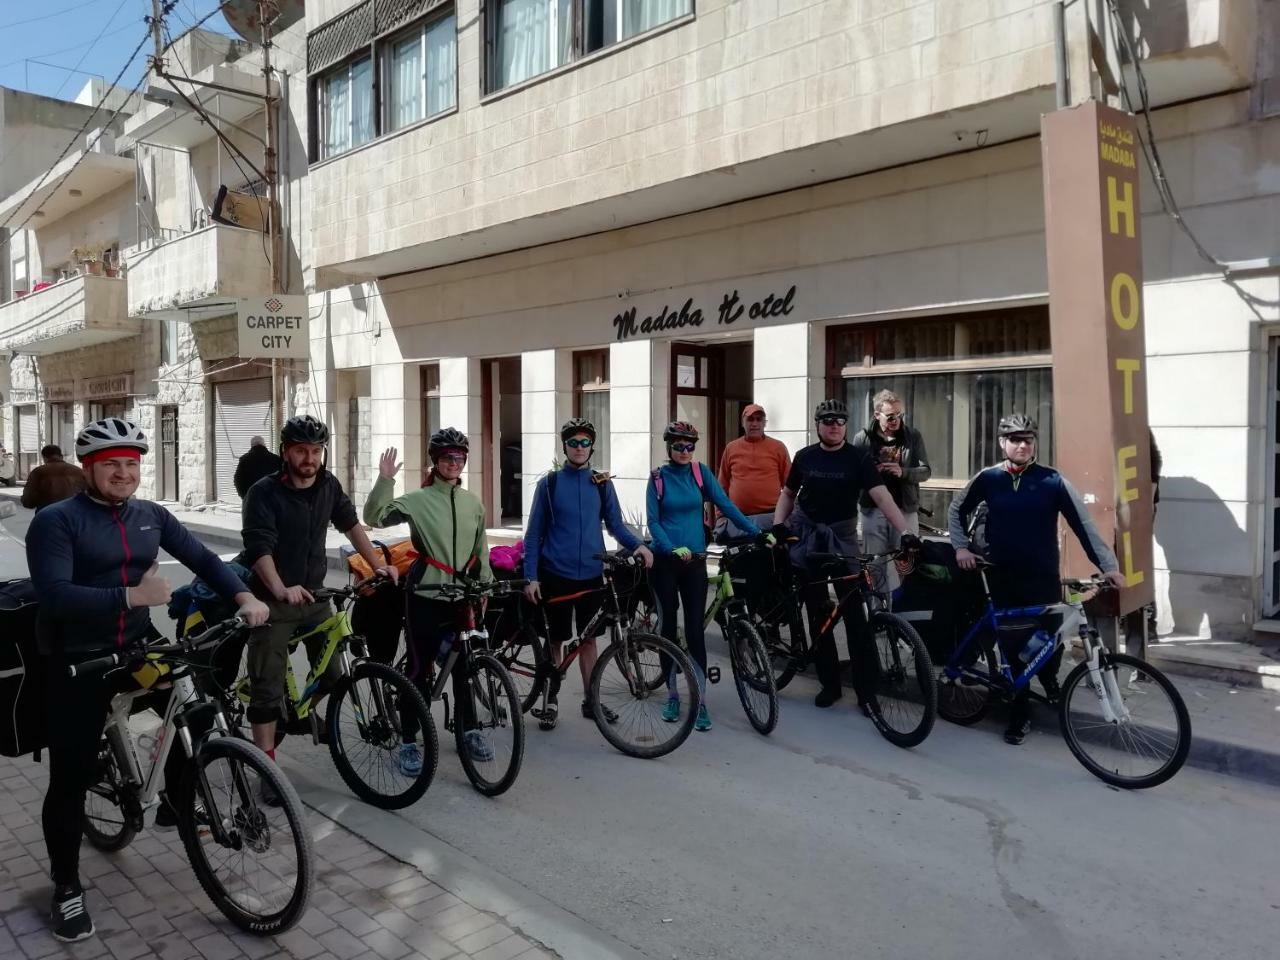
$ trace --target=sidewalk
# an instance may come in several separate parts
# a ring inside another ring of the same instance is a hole
[[[72,946],[58,943],[47,930],[51,887],[39,819],[41,802],[47,782],[47,766],[27,759],[0,758],[0,957],[148,960],[262,960],[267,957],[298,960],[547,960],[558,955],[515,931],[491,910],[478,908],[314,810],[309,818],[314,838],[316,881],[310,905],[299,926],[281,937],[261,938],[241,933],[212,907],[192,872],[176,831],[160,832],[149,827],[123,852],[107,856],[84,844],[80,869],[88,892],[87,904],[98,931],[97,937]]]

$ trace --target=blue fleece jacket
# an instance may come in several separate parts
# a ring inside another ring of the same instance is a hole
[[[604,480],[597,484],[589,467],[578,468],[568,463],[556,474],[554,502],[549,491],[548,476],[544,476],[536,486],[525,540],[524,569],[526,579],[538,580],[540,566],[558,576],[575,580],[593,579],[602,575],[604,565],[595,557],[605,549],[601,525],[602,521],[612,536],[626,549],[633,550],[642,543],[625,525],[612,481]]]
[[[690,465],[677,465],[669,463],[659,467],[664,487],[663,497],[659,499],[653,477],[649,481],[647,492],[648,526],[654,549],[658,554],[670,554],[678,547],[686,547],[694,553],[705,552],[707,545],[703,522],[703,492],[699,490]],[[706,498],[743,531],[754,537],[761,532],[731,501],[708,466],[701,464],[700,469]]]

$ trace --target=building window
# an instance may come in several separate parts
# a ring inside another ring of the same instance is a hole
[[[1039,458],[1051,464],[1054,454],[1054,420],[1048,307],[1034,307],[833,328],[828,339],[832,391],[849,405],[852,432],[870,421],[872,397],[881,389],[891,389],[902,398],[908,422],[922,434],[930,456],[933,478],[922,492],[923,505],[933,510],[939,526],[953,496],[975,472],[1002,459],[995,433],[1000,416],[1016,411],[1034,416],[1040,427]]]
[[[438,362],[420,366],[421,400],[421,428],[424,474],[430,466],[427,454],[430,436],[441,428],[440,415],[440,368]]]
[[[456,105],[456,29],[454,16],[450,15],[427,24],[420,24],[383,45],[382,59],[386,80],[386,117],[385,128],[388,132],[400,129],[450,109]]]
[[[514,85],[569,63],[582,56],[668,23],[692,12],[692,0],[495,0],[493,14],[486,19],[490,52],[489,89],[496,90]]]
[[[179,350],[178,352],[179,334],[178,321],[162,321],[160,328],[161,338],[161,359],[162,365],[173,365],[178,363]]]
[[[574,387],[574,415],[590,420],[596,428],[597,438],[592,463],[597,470],[608,471],[610,459],[609,455],[610,421],[609,411],[610,401],[609,351],[604,349],[578,352],[573,353]]]
[[[374,136],[373,119],[373,105],[372,60],[368,55],[340,65],[324,75],[318,83],[319,101],[318,111],[321,129],[321,159],[339,154],[371,140]]]

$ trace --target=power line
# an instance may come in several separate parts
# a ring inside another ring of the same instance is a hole
[[[124,8],[128,0],[121,0],[116,9],[104,24],[88,48],[83,52],[73,68],[71,68],[72,73],[77,70],[102,38],[108,28]],[[52,96],[56,99],[65,86],[71,74],[69,72]]]
[[[62,10],[8,23],[0,24],[0,31],[15,27],[50,19],[53,19],[82,8],[97,4],[100,0],[85,0],[87,1],[67,8]]]
[[[36,62],[47,57],[51,57],[81,49],[96,42],[95,40],[86,40],[68,47],[42,53],[32,56],[26,56],[0,64],[0,70],[29,61]],[[105,34],[100,39],[114,36],[134,28],[134,23],[129,23],[117,29]]]

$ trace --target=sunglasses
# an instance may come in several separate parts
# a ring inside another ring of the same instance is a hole
[[[565,441],[565,446],[576,449],[592,447],[594,442],[591,438],[576,438]]]
[[[845,426],[847,423],[847,417],[841,416],[826,416],[819,419],[819,423],[825,426]]]
[[[467,460],[467,455],[463,454],[444,454],[437,458],[440,461],[445,461],[456,464],[465,464]]]
[[[903,414],[882,414],[877,415],[886,422],[899,422],[903,419]]]
[[[1032,434],[1019,434],[1017,435],[1006,435],[1004,439],[1010,443],[1015,444],[1034,444],[1036,441],[1036,436]]]
[[[673,452],[688,453],[693,453],[697,444],[691,443],[672,443],[670,448]]]

